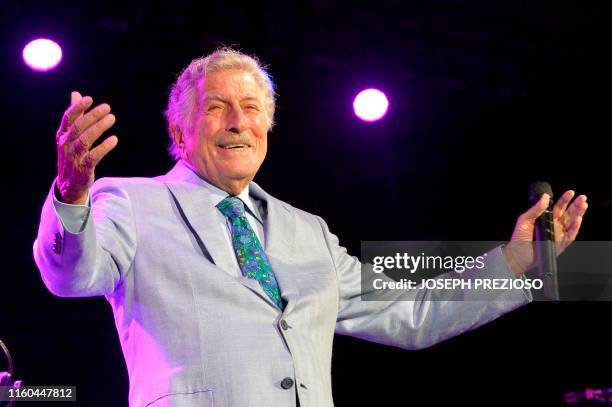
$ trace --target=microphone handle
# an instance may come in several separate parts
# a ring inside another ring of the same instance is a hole
[[[555,301],[559,301],[558,274],[555,244],[553,215],[552,214],[552,199],[547,210],[536,220],[535,237],[535,243],[540,276],[544,283],[544,295],[547,300]]]

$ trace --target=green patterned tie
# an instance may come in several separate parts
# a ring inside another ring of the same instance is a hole
[[[232,196],[228,196],[216,206],[230,221],[231,225],[233,247],[240,267],[243,275],[258,281],[264,291],[281,310],[284,310],[286,303],[282,297],[274,274],[270,266],[269,261],[255,233],[251,227],[245,215],[245,210],[244,203],[239,198]]]

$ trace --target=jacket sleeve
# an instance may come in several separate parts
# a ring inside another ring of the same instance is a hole
[[[461,290],[453,300],[434,298],[436,293],[431,290],[387,290],[383,295],[378,292],[362,292],[362,267],[364,267],[363,277],[374,275],[369,264],[363,264],[355,257],[349,255],[344,247],[340,246],[337,237],[329,231],[325,222],[321,219],[321,224],[337,273],[339,296],[339,306],[335,332],[339,334],[352,336],[378,343],[408,349],[419,349],[426,348],[489,322],[510,311],[530,302],[532,299],[530,291],[513,289],[491,292],[490,298],[484,297],[482,290],[477,294]],[[500,246],[488,252],[484,270],[479,271],[479,277],[492,278],[514,278],[504,258]],[[372,287],[371,283],[363,286]]]
[[[55,183],[51,188],[43,206],[38,232],[33,248],[34,259],[40,271],[42,279],[49,291],[58,296],[69,297],[81,297],[111,294],[120,283],[131,268],[136,249],[136,233],[130,199],[126,191],[109,179],[100,179],[91,188],[90,208],[80,205],[65,205],[56,200],[54,193]]]

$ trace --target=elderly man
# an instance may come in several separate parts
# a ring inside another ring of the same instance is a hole
[[[334,332],[410,349],[427,347],[489,321],[529,301],[529,296],[517,289],[500,292],[496,301],[430,302],[415,298],[408,302],[360,301],[360,261],[348,255],[322,219],[270,196],[253,180],[267,153],[267,135],[273,124],[275,95],[271,79],[256,59],[226,47],[192,62],[178,78],[171,91],[166,113],[171,140],[171,152],[178,162],[168,174],[154,178],[104,178],[94,182],[94,168],[117,144],[117,137],[111,136],[92,149],[94,142],[116,121],[105,103],[89,110],[93,99],[75,92],[57,133],[58,175],[43,207],[38,237],[34,246],[34,256],[46,286],[54,294],[67,297],[104,295],[111,305],[129,374],[131,406],[301,406],[315,407],[332,406],[331,357]],[[568,206],[574,193],[568,190],[556,203],[554,212],[560,240],[574,240],[587,205],[583,195]],[[486,270],[489,276],[518,278],[532,262],[507,247],[489,252]],[[512,240],[532,240],[534,220],[548,207],[547,195],[518,219]]]

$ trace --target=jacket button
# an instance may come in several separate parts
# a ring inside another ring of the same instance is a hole
[[[280,322],[281,327],[283,330],[287,330],[289,328],[289,324],[285,321],[287,320],[282,319]]]
[[[286,377],[281,382],[281,387],[284,389],[289,389],[293,386],[294,382],[292,378]]]

